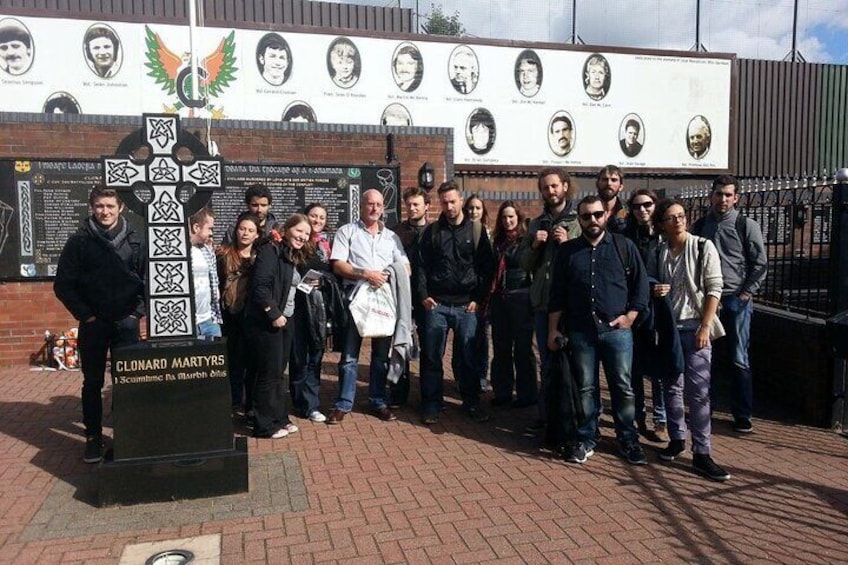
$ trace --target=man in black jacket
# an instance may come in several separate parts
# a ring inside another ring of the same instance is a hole
[[[424,320],[421,369],[421,386],[423,421],[429,425],[437,423],[443,400],[443,384],[444,372],[442,362],[448,329],[453,329],[453,351],[455,379],[458,383],[464,409],[474,421],[485,422],[489,418],[479,405],[480,385],[473,345],[477,329],[477,308],[484,300],[491,285],[494,268],[493,251],[487,234],[479,222],[475,222],[463,214],[461,196],[457,183],[450,181],[439,186],[438,195],[442,210],[438,220],[425,229],[419,248],[415,296],[424,309]]]
[[[84,462],[95,463],[101,461],[102,438],[102,390],[106,365],[107,352],[112,348],[139,342],[139,319],[145,314],[143,240],[122,215],[124,206],[115,190],[96,186],[91,190],[89,202],[93,213],[67,241],[59,259],[54,286],[56,296],[79,322],[79,345],[83,376],[82,400],[86,442]]]
[[[401,240],[406,256],[412,260],[418,255],[421,240],[424,231],[428,224],[427,215],[430,205],[430,193],[418,186],[407,189],[403,194],[403,199],[406,210],[406,219],[394,229]],[[408,360],[398,383],[390,383],[390,407],[395,408],[407,403],[409,391],[411,374]],[[424,324],[423,319],[423,307],[419,301],[413,300],[413,310],[412,315],[419,337],[419,343]],[[412,279],[414,282],[417,268],[413,261],[412,268]]]

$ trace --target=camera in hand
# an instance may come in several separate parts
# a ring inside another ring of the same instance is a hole
[[[552,225],[552,220],[549,218],[542,218],[539,222],[539,230],[542,231],[547,231],[549,232],[553,226]]]

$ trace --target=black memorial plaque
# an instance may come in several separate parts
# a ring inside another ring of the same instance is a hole
[[[36,279],[53,277],[61,250],[69,237],[89,213],[87,198],[91,186],[101,181],[101,164],[96,160],[0,160],[0,280]],[[222,232],[233,224],[238,214],[246,208],[243,198],[245,187],[258,182],[267,184],[273,195],[273,212],[280,221],[312,202],[321,202],[328,209],[328,223],[333,230],[357,217],[360,196],[366,189],[377,188],[383,193],[386,205],[385,221],[389,227],[394,227],[400,219],[399,168],[374,166],[323,166],[233,163],[225,164],[226,188],[212,196],[211,204],[216,214],[216,240],[220,241]],[[143,233],[143,219],[126,208],[124,216]]]
[[[230,412],[231,408],[230,387],[227,376],[226,345],[224,341],[192,340],[186,343],[143,343],[115,350],[112,359],[114,436],[121,439],[114,444],[114,460],[175,455],[199,452],[227,450],[233,447],[233,428]]]

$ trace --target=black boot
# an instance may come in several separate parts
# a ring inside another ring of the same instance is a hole
[[[679,440],[671,439],[667,447],[659,451],[659,458],[664,461],[668,462],[672,461],[685,450],[685,440]]]

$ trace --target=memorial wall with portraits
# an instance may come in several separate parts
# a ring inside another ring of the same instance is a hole
[[[424,36],[374,36],[349,33],[313,33],[208,27],[197,30],[196,40],[200,79],[197,98],[193,93],[187,26],[0,15],[0,111],[136,115],[146,112],[175,112],[185,116],[272,121],[447,127],[454,130],[454,161],[457,166],[528,167],[559,165],[575,170],[613,163],[631,170],[716,172],[730,169],[731,110],[733,55],[631,50],[493,42]]]

